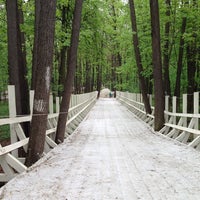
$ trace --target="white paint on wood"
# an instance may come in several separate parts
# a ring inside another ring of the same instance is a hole
[[[10,166],[16,171],[19,173],[20,173],[24,172],[27,168],[26,166],[19,161],[13,156],[11,154],[7,154],[6,156],[5,154],[5,159]]]
[[[49,113],[52,114],[54,113],[53,104],[53,96],[54,95],[50,94],[49,99]]]
[[[36,110],[38,112],[43,112],[45,110],[47,103],[42,99],[36,100],[38,99],[34,99],[34,110]]]
[[[46,90],[49,91],[50,87],[50,84],[51,72],[50,66],[47,66],[46,70],[45,79]]]
[[[15,90],[15,86],[13,85],[9,85],[8,88],[8,97],[9,111],[9,117],[16,117],[16,103]]]
[[[34,90],[30,90],[30,99],[29,97],[30,105],[30,111],[31,117],[33,112],[33,108],[34,94]]]
[[[60,109],[60,101],[59,97],[56,97],[56,113],[59,113]]]

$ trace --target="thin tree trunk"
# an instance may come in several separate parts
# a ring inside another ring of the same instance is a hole
[[[165,40],[164,49],[163,62],[164,76],[164,80],[165,94],[171,96],[170,80],[169,75],[169,61],[170,59],[169,54],[170,48],[169,50],[170,43],[169,39],[170,29],[171,24],[170,21],[167,21],[165,25]],[[170,12],[171,0],[165,0],[166,6],[167,7],[166,10],[166,15],[169,20],[170,16]]]
[[[195,91],[196,87],[195,82],[195,74],[197,70],[196,64],[197,66],[196,58],[197,52],[195,46],[192,46],[196,44],[194,44],[192,45],[187,47],[187,68],[188,84],[187,88],[188,98],[188,112],[192,112],[193,110],[193,95],[192,95]]]
[[[129,0],[130,9],[131,17],[132,26],[133,36],[133,42],[135,53],[136,62],[138,70],[138,74],[139,78],[140,86],[142,94],[145,107],[146,113],[151,113],[151,108],[147,94],[147,89],[146,85],[145,80],[142,74],[143,73],[143,69],[141,57],[139,46],[139,41],[137,31],[137,26],[135,10],[134,2],[133,0]]]
[[[184,46],[185,42],[184,41],[183,34],[185,33],[186,27],[187,18],[185,17],[183,17],[182,21],[181,32],[180,41],[179,48],[179,52],[177,65],[176,80],[174,95],[175,96],[180,97],[180,93],[181,81],[181,74],[183,66],[183,60],[184,50]]]
[[[80,0],[75,2],[74,16],[73,20],[72,31],[71,42],[68,63],[67,73],[65,82],[63,95],[61,104],[60,111],[57,128],[55,140],[58,144],[63,142],[65,133],[67,117],[72,89],[75,74],[77,59],[77,52],[79,40],[80,27],[81,23],[81,16],[83,0]]]
[[[162,66],[161,55],[160,36],[160,28],[159,13],[159,9],[158,0],[150,0],[151,23],[152,33],[152,42],[153,66],[154,84],[155,104],[155,110],[154,127],[155,131],[158,131],[163,127],[164,123],[164,93],[162,77]]]
[[[197,89],[197,84],[195,80],[198,67],[198,57],[197,38],[196,34],[198,30],[196,25],[192,25],[193,39],[192,41],[188,42],[187,47],[187,51],[186,49],[187,55],[187,73],[188,83],[187,87],[188,101],[188,105],[187,103],[188,108],[187,109],[189,113],[192,113],[193,111],[193,95],[192,95],[195,91],[199,91]],[[192,7],[193,5],[193,9],[198,9],[198,6],[196,0],[193,0]]]
[[[40,2],[40,14],[38,26],[39,27],[38,31],[38,35],[36,44],[37,52],[36,58],[37,62],[36,75],[37,77],[35,85],[35,94],[34,99],[33,114],[31,124],[31,129],[28,147],[28,156],[26,162],[27,166],[31,165],[41,158],[43,154],[46,135],[47,116],[48,112],[49,98],[50,88],[51,74],[53,62],[54,35],[55,27],[55,18],[56,4],[56,0],[46,0]]]
[[[37,60],[37,52],[38,36],[39,25],[40,13],[40,4],[41,0],[35,0],[35,15],[34,32],[34,43],[33,48],[32,65],[32,71],[31,88],[33,90],[35,90],[36,80],[37,76],[36,76]]]
[[[102,66],[99,64],[97,67],[97,93],[98,91],[97,96],[97,100],[100,96],[100,94],[102,83]]]
[[[84,92],[86,93],[91,92],[91,70],[90,66],[91,66],[87,60],[85,64],[86,65],[85,70],[85,88]]]
[[[58,90],[59,96],[62,96],[62,94],[64,86],[66,73],[67,67],[67,57],[68,47],[69,46],[65,45],[61,47],[60,53],[60,57],[59,74],[59,92]],[[67,33],[68,23],[67,14],[69,11],[69,4],[68,2],[68,6],[63,6],[61,11],[62,13],[62,21],[61,19],[62,27],[62,31],[65,32],[65,36],[66,37],[62,38],[62,43],[66,43],[67,37]]]

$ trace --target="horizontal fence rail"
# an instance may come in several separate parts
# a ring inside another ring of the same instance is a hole
[[[10,125],[10,138],[11,144],[7,146],[3,147],[0,144],[0,164],[1,168],[0,177],[0,182],[7,182],[18,174],[26,170],[28,168],[24,165],[25,159],[25,155],[19,155],[19,149],[23,148],[24,153],[26,155],[29,138],[26,137],[20,123],[25,122],[30,122],[32,117],[32,113],[34,92],[30,90],[30,106],[31,114],[28,116],[16,116],[15,88],[14,86],[8,86],[9,113],[9,118],[0,119],[0,126],[5,125]],[[66,124],[66,128],[65,137],[73,133],[73,132],[84,118],[90,110],[95,103],[96,102],[97,92],[91,92],[93,93],[80,94],[71,96],[70,107],[68,113],[68,119]],[[54,111],[53,97],[54,96],[50,95],[49,102],[49,111],[47,125],[45,146],[44,151],[44,155],[57,145],[54,141],[55,137],[56,130],[58,117],[59,113],[59,109],[60,99],[56,96],[56,114]]]
[[[193,95],[193,113],[187,113],[187,109],[188,105],[187,99],[188,95],[184,93],[181,103],[179,98],[179,104],[182,105],[182,112],[177,112],[177,97],[172,97],[172,103],[170,103],[170,97],[168,96],[165,97],[165,123],[163,128],[158,132],[165,135],[178,141],[186,144],[200,151],[200,133],[199,126],[200,120],[199,122],[200,117],[199,110],[199,92],[195,92]],[[117,92],[117,99],[123,104],[132,112],[140,118],[151,126],[154,127],[154,106],[152,105],[153,99],[151,95],[149,95],[149,98],[152,110],[152,114],[146,114],[144,105],[141,94],[138,94],[126,92]]]

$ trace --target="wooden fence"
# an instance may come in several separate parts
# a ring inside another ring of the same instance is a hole
[[[199,101],[199,92],[195,92],[193,95],[193,113],[187,113],[187,94],[184,94],[181,100],[182,108],[182,112],[177,112],[177,97],[172,97],[172,100],[170,101],[170,97],[168,96],[165,97],[165,123],[163,128],[158,132],[165,135],[178,141],[186,144],[200,151],[200,134],[199,125],[200,121],[199,106],[200,102]],[[125,92],[117,92],[117,99],[140,118],[153,127],[154,125],[154,107],[152,106],[152,114],[146,114],[141,94],[137,94]],[[151,106],[153,101],[152,95],[149,95]],[[172,105],[169,103],[172,102]]]
[[[28,168],[24,165],[25,157],[19,155],[18,150],[22,147],[26,153],[27,151],[27,147],[29,138],[26,137],[21,127],[20,123],[32,121],[31,120],[33,104],[34,91],[30,91],[30,105],[31,115],[27,116],[16,116],[15,88],[14,86],[8,86],[9,111],[9,118],[0,119],[0,126],[5,125],[10,125],[10,136],[11,144],[7,146],[3,147],[0,144],[0,161],[1,169],[0,178],[0,182],[7,182],[18,174],[26,170]],[[66,126],[66,132],[65,137],[73,133],[73,132],[89,111],[92,107],[96,101],[97,92],[90,93],[75,95],[71,95],[70,108],[68,114],[68,118]],[[58,116],[59,114],[59,109],[60,99],[56,96],[56,104],[55,108],[56,112],[55,114],[54,111],[53,97],[54,96],[50,95],[49,102],[49,108],[48,121],[47,125],[45,146],[44,153],[45,154],[58,145],[54,142]]]

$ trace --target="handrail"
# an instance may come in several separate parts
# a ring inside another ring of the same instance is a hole
[[[11,130],[15,132],[17,138],[20,140],[13,143],[4,147],[0,146],[0,164],[3,170],[0,174],[0,182],[6,182],[13,178],[18,173],[20,173],[28,168],[23,164],[26,158],[18,157],[18,153],[16,150],[23,147],[26,153],[27,147],[29,139],[30,138],[26,138],[21,127],[20,123],[24,122],[31,121],[32,116],[31,115],[27,116],[14,117],[1,119],[0,120],[0,125],[11,125]],[[71,106],[68,113],[68,119],[66,125],[67,130],[65,136],[66,137],[73,132],[78,125],[84,118],[96,101],[97,92],[93,92],[91,93],[83,94],[83,98],[79,95],[73,95],[73,97],[70,104]],[[48,121],[48,127],[49,127],[46,131],[45,154],[57,145],[54,141],[56,129],[57,121],[59,113],[51,113],[47,115]],[[74,100],[75,97],[79,98],[76,100]]]
[[[185,93],[183,96],[183,104],[182,102],[183,108],[183,112],[181,113],[177,113],[176,110],[176,97],[171,98],[173,99],[172,103],[173,103],[172,107],[173,109],[171,113],[169,110],[169,98],[167,95],[165,98],[165,122],[164,126],[159,132],[171,138],[175,139],[192,147],[198,149],[196,150],[200,150],[200,138],[199,121],[200,117],[199,110],[199,92],[195,92],[194,95],[193,105],[194,109],[194,113],[187,113],[187,96]],[[151,114],[146,114],[144,105],[140,96],[137,100],[137,97],[140,95],[131,93],[125,92],[117,92],[117,99],[123,104],[128,107],[129,110],[133,112],[139,117],[153,127],[154,123],[154,117],[153,113]],[[151,105],[153,109],[154,112],[154,107]]]

